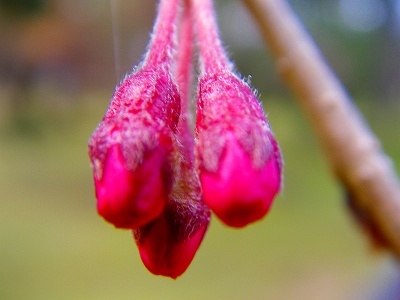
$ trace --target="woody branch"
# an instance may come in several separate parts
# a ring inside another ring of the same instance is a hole
[[[327,65],[317,47],[285,0],[243,0],[253,14],[272,53],[275,57],[277,69],[285,82],[295,94],[300,104],[311,123],[328,159],[333,172],[342,184],[351,197],[354,205],[372,224],[385,241],[388,247],[396,256],[400,258],[400,186],[398,178],[391,161],[382,150],[379,140],[375,137],[357,109],[352,103],[351,99],[338,79]]]

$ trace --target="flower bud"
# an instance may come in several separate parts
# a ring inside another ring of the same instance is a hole
[[[152,222],[138,229],[134,230],[134,235],[142,261],[149,271],[156,275],[161,275],[176,278],[185,272],[195,255],[208,227],[210,217],[210,213],[208,208],[201,199],[201,190],[197,178],[182,176],[175,186],[171,194],[167,205],[162,215]],[[189,175],[184,171],[184,175]]]
[[[189,1],[186,1],[183,11],[179,31],[179,45],[177,51],[176,75],[181,96],[181,104],[182,110],[178,124],[176,136],[178,142],[174,148],[178,158],[174,161],[179,161],[174,170],[173,176],[175,180],[164,211],[162,215],[149,224],[134,230],[134,235],[142,261],[149,271],[156,275],[168,276],[175,279],[187,269],[195,255],[208,227],[210,216],[210,211],[203,201],[201,187],[197,172],[194,166],[194,138],[189,126],[189,107],[188,103],[190,96],[189,88],[191,79],[191,63],[193,51],[192,46],[192,28]]]
[[[217,172],[211,172],[204,169],[200,175],[205,200],[217,216],[226,224],[233,227],[242,227],[250,223],[260,219],[267,213],[275,196],[279,192],[280,184],[280,168],[275,158],[268,159],[264,166],[260,168],[255,168],[251,159],[250,155],[246,153],[235,137],[232,134],[227,137],[224,149],[220,158]]]
[[[161,214],[167,200],[167,195],[171,189],[172,145],[178,121],[180,108],[180,99],[177,89],[168,72],[162,68],[158,69],[143,69],[126,78],[117,89],[103,120],[93,134],[89,142],[89,154],[92,163],[94,175],[99,214],[119,228],[136,228],[145,224]]]
[[[96,196],[98,200],[97,205],[98,212],[109,222],[120,228],[135,228],[151,221],[161,214],[165,203],[164,189],[161,171],[160,172],[163,154],[158,151],[154,151],[142,164],[137,166],[134,172],[130,171],[125,167],[120,145],[114,145],[109,149],[102,178],[100,180],[95,177],[95,182]]]
[[[250,88],[247,84],[229,72],[222,72],[212,75],[204,75],[201,79],[199,85],[196,131],[198,140],[196,153],[199,161],[200,178],[203,190],[205,201],[216,214],[225,224],[235,227],[242,227],[263,217],[269,209],[273,199],[280,189],[282,163],[280,151],[277,143],[274,138],[260,104]]]
[[[261,105],[248,84],[236,76],[233,71],[233,63],[229,61],[219,36],[217,22],[212,0],[191,0],[199,43],[201,63],[201,75],[199,81],[196,126],[197,139],[196,154],[205,201],[221,220],[228,225],[235,227],[242,227],[263,217],[269,209],[273,199],[280,189],[281,183],[282,161],[278,145],[274,138]]]

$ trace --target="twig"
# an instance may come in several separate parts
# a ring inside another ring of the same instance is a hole
[[[243,0],[253,14],[272,53],[275,57],[278,71],[297,97],[306,114],[309,118],[324,149],[333,171],[349,193],[358,212],[365,216],[386,242],[388,247],[400,259],[400,185],[395,171],[391,161],[382,150],[379,141],[371,131],[354,105],[340,82],[327,65],[315,44],[285,0]]]

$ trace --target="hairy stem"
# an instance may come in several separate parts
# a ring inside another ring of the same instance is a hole
[[[191,0],[193,9],[193,15],[196,26],[199,45],[202,61],[202,71],[206,73],[212,73],[225,70],[231,70],[231,66],[228,58],[220,40],[216,18],[216,16],[213,5],[212,0]]]
[[[181,151],[184,157],[183,164],[189,164],[186,168],[191,167],[194,159],[194,137],[190,129],[191,116],[189,103],[191,90],[193,63],[193,31],[191,9],[189,0],[185,0],[179,27],[177,51],[176,74],[178,84],[181,96],[181,113],[178,125],[178,136],[181,143],[182,144]]]
[[[177,17],[179,6],[179,0],[160,0],[158,11],[153,31],[152,38],[150,42],[147,56],[145,59],[144,66],[149,65],[149,66],[162,65],[166,63],[169,63],[172,57],[172,50],[174,46],[174,37],[175,25]]]
[[[179,29],[177,51],[177,55],[176,74],[178,84],[182,99],[181,106],[181,114],[186,116],[189,112],[188,104],[190,96],[190,88],[192,83],[193,55],[193,37],[192,18],[191,13],[190,4],[189,0],[185,0],[180,23]]]

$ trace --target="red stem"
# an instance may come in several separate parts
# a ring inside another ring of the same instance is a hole
[[[184,7],[181,18],[181,22],[179,27],[178,46],[177,56],[176,75],[182,101],[181,102],[181,115],[185,116],[189,115],[189,109],[188,104],[190,97],[190,89],[192,82],[192,77],[193,63],[192,59],[193,55],[193,38],[192,17],[191,13],[190,2],[187,0],[184,3]]]
[[[191,119],[189,100],[190,102],[190,93],[191,89],[193,64],[192,60],[193,54],[193,37],[192,18],[190,0],[184,0],[184,9],[182,13],[179,29],[176,72],[177,80],[181,96],[181,113],[178,128],[178,136],[182,145],[181,149],[182,153],[185,158],[182,163],[191,166],[194,159],[194,138],[190,128]]]
[[[193,15],[197,31],[198,40],[202,62],[202,71],[205,73],[213,73],[226,70],[231,70],[232,68],[226,53],[222,45],[218,30],[217,22],[212,0],[191,0]]]
[[[175,23],[179,6],[179,0],[160,0],[159,6],[151,41],[150,41],[148,53],[142,66],[155,66],[169,64],[171,60],[172,56],[172,52],[174,44]]]

